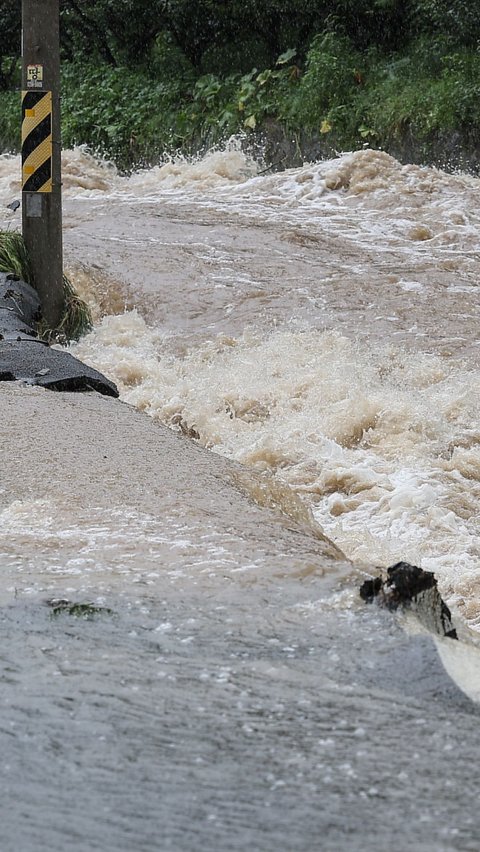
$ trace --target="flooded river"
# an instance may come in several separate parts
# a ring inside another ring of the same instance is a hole
[[[64,237],[66,266],[76,287],[92,307],[96,328],[70,351],[117,382],[122,401],[2,385],[2,474],[0,480],[0,630],[2,638],[2,852],[254,850],[260,852],[478,850],[480,843],[477,719],[480,690],[480,382],[478,278],[480,268],[478,178],[399,163],[385,153],[366,150],[274,175],[233,143],[194,162],[179,160],[126,177],[79,149],[64,154]],[[361,604],[358,584],[400,559],[434,572],[462,641],[435,638],[415,622]],[[19,227],[19,215],[4,207],[19,195],[18,158],[0,156],[0,227]]]

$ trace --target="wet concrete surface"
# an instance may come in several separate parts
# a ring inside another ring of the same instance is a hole
[[[0,611],[2,852],[65,851],[140,852],[255,849],[264,852],[322,850],[475,850],[480,843],[480,820],[477,815],[478,709],[445,673],[430,635],[407,636],[390,613],[362,604],[357,592],[358,572],[330,546],[275,510],[257,506],[235,484],[238,468],[117,401],[95,395],[51,394],[40,388],[3,385],[1,412],[4,435],[18,428],[15,452],[5,453],[0,482],[1,607]],[[83,617],[47,603],[60,599],[79,604],[92,603],[99,611]],[[334,606],[337,594],[350,595],[351,605]]]
[[[459,692],[443,671],[431,638],[407,638],[388,615],[307,612],[312,586],[248,589],[241,602],[224,587],[212,596],[185,594],[171,585],[157,589],[162,599],[143,596],[125,605],[109,597],[114,615],[94,615],[90,620],[52,613],[42,600],[12,603],[0,615],[3,679],[0,724],[2,743],[2,849],[6,852],[68,849],[137,852],[217,850],[379,850],[476,850],[480,841],[476,784],[464,785],[465,775],[476,771],[478,708]]]

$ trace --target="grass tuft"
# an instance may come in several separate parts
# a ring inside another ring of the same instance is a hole
[[[57,328],[53,329],[49,328],[41,320],[38,327],[38,334],[41,339],[49,341],[67,342],[77,340],[92,329],[92,316],[87,304],[76,294],[69,280],[64,274],[63,278],[64,294],[64,314]],[[34,286],[31,266],[25,244],[22,235],[15,231],[0,231],[0,272],[17,274],[24,281]]]
[[[51,342],[66,343],[73,341],[78,341],[81,337],[92,329],[93,325],[91,313],[89,307],[76,293],[69,279],[64,274],[63,278],[64,296],[64,314],[57,328],[51,329],[41,320],[38,326],[38,332],[41,339]]]
[[[0,231],[0,272],[17,274],[23,280],[30,284],[32,276],[28,255],[22,235],[18,232],[14,231]]]

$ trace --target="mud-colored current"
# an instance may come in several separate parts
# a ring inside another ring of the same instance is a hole
[[[78,290],[91,304],[96,328],[71,351],[118,383],[122,402],[11,385],[2,387],[2,474],[0,480],[0,621],[3,694],[0,721],[4,818],[2,852],[85,850],[140,852],[367,850],[478,850],[480,843],[477,723],[480,688],[480,439],[478,305],[480,182],[474,177],[400,164],[386,154],[367,150],[273,175],[232,145],[194,162],[179,160],[127,177],[79,149],[64,154],[64,237],[66,265]],[[358,586],[363,578],[402,558],[434,572],[463,641],[442,640],[359,601]],[[18,196],[18,159],[4,156],[0,158],[0,202],[5,205]],[[98,611],[80,619],[57,601],[92,602]],[[19,214],[2,207],[0,227],[19,227]]]

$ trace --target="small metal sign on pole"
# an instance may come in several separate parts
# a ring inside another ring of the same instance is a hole
[[[62,231],[61,171],[59,0],[22,0],[22,221],[23,235],[31,263],[33,280],[41,301],[43,318],[51,329],[57,328],[62,316],[64,304]]]

